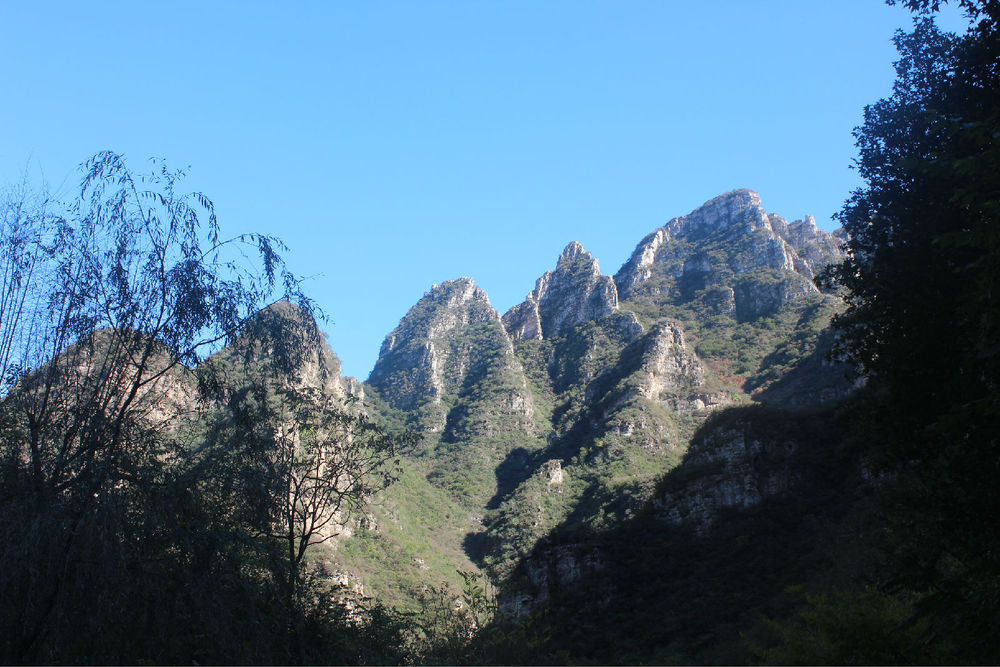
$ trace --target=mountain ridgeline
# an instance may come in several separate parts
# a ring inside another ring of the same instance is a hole
[[[246,606],[244,593],[261,591],[258,625],[291,633],[233,646],[227,624],[218,625],[209,660],[240,654],[246,661],[359,662],[746,662],[748,649],[739,639],[760,626],[760,617],[795,609],[776,592],[808,583],[844,552],[823,543],[872,480],[844,446],[836,405],[852,391],[844,364],[834,359],[831,318],[845,307],[838,294],[821,292],[813,278],[841,258],[840,241],[807,218],[791,222],[765,211],[756,193],[737,189],[650,233],[612,277],[580,243],[570,242],[522,302],[501,315],[469,277],[433,285],[387,336],[367,382],[341,376],[340,362],[319,331],[306,300],[252,307],[226,345],[203,358],[184,352],[183,334],[160,341],[145,334],[157,326],[100,327],[24,378],[5,399],[12,444],[31,443],[39,408],[48,410],[48,433],[86,431],[79,453],[64,457],[55,448],[13,449],[2,471],[31,488],[74,483],[83,491],[65,506],[87,517],[94,501],[123,539],[82,541],[80,563],[96,561],[108,544],[123,545],[100,579],[62,566],[81,520],[54,508],[57,541],[37,547],[39,568],[20,558],[18,544],[36,544],[26,525],[2,554],[17,574],[4,581],[18,601],[3,608],[5,626],[23,628],[5,656],[98,655],[99,633],[76,645],[79,616],[51,614],[65,580],[99,593],[127,574],[132,578],[105,613],[128,615],[160,570],[130,569],[123,564],[172,562],[161,555],[198,546],[201,559],[172,573],[179,590],[203,596],[196,613],[215,617]],[[199,640],[171,628],[204,626],[202,618],[164,601],[162,635],[150,636],[168,662],[184,662]],[[93,467],[85,455],[124,438],[133,459]],[[108,481],[118,471],[139,470],[156,484]],[[140,655],[124,636],[109,656]],[[126,524],[130,507],[146,507],[151,514]],[[118,420],[101,418],[97,405],[117,408]],[[329,640],[298,642],[325,627]],[[68,480],[64,459],[84,462]],[[213,577],[221,588],[203,587],[202,576]],[[34,495],[7,495],[30,506]]]
[[[791,221],[768,212],[752,190],[730,191],[648,233],[613,276],[578,242],[570,242],[520,303],[501,314],[466,276],[432,286],[387,335],[367,381],[346,377],[313,316],[315,304],[280,257],[278,240],[250,233],[222,242],[212,201],[177,188],[184,174],[158,162],[149,175],[130,171],[121,155],[103,150],[83,164],[79,197],[65,203],[24,186],[0,196],[0,588],[0,663],[27,664],[996,664],[1000,655],[1000,541],[997,537],[1000,412],[996,128],[1000,54],[997,2],[956,2],[969,24],[964,36],[937,28],[938,1],[905,0],[915,26],[893,37],[899,55],[892,95],[867,106],[855,134],[861,181],[837,216],[844,228],[826,234],[810,216]]]
[[[540,550],[562,535],[590,535],[611,529],[654,507],[657,521],[707,531],[715,516],[729,507],[747,507],[788,491],[802,477],[781,463],[801,445],[792,438],[770,444],[753,439],[731,424],[717,433],[705,420],[715,412],[763,403],[777,410],[810,410],[844,396],[851,390],[843,367],[826,359],[833,339],[827,324],[843,303],[835,294],[821,293],[812,280],[826,265],[841,260],[840,237],[818,230],[812,217],[791,222],[765,211],[756,192],[737,190],[713,199],[690,214],[673,219],[641,240],[629,260],[613,277],[602,273],[597,260],[577,242],[570,243],[523,301],[501,316],[491,305],[485,292],[464,276],[432,287],[386,337],[366,387],[366,407],[383,423],[423,434],[405,459],[414,472],[410,486],[425,484],[447,501],[446,517],[462,543],[447,545],[449,551],[462,553],[501,584],[504,613],[515,616],[529,613],[561,580],[565,584],[587,570],[587,558],[562,554],[555,564],[539,565]],[[664,475],[685,463],[685,455],[700,442],[703,475],[691,475],[685,485],[664,487]],[[399,489],[388,489],[384,502],[397,508]],[[424,561],[432,555],[413,552],[401,560]],[[549,565],[558,576],[540,576]]]
[[[768,587],[796,585],[829,560],[802,557],[820,544],[816,531],[791,518],[804,511],[821,517],[834,497],[850,497],[866,484],[856,464],[836,458],[838,427],[832,405],[852,391],[844,365],[830,360],[830,318],[844,306],[839,296],[818,290],[813,279],[824,267],[842,259],[839,236],[820,231],[810,217],[792,222],[765,212],[756,193],[741,189],[716,198],[647,235],[615,276],[603,275],[597,260],[577,242],[570,243],[523,301],[501,316],[469,277],[432,286],[386,337],[367,383],[340,377],[340,361],[293,305],[280,301],[251,319],[245,341],[223,349],[198,371],[204,381],[214,372],[226,381],[217,392],[223,402],[240,393],[261,359],[297,355],[297,376],[273,379],[287,391],[316,393],[332,407],[363,412],[388,432],[418,434],[397,462],[396,483],[366,498],[362,511],[337,519],[308,554],[307,565],[347,598],[370,597],[400,610],[420,613],[434,595],[456,596],[469,576],[487,575],[496,587],[500,618],[524,621],[556,641],[526,643],[527,654],[505,654],[485,660],[534,663],[547,654],[554,660],[744,661],[744,647],[725,652],[749,626],[742,614],[763,613],[774,600],[751,586],[737,607],[707,600],[701,610],[675,611],[704,590],[744,590],[747,581],[766,582]],[[677,626],[648,628],[636,655],[614,653],[616,627],[644,627],[650,610],[675,619]],[[176,428],[202,430],[222,404],[194,405],[194,376],[181,377],[191,419]],[[771,535],[746,553],[729,558],[731,536],[744,546],[750,534]],[[597,611],[617,620],[594,629],[585,619]],[[756,525],[758,511],[779,513],[775,524]],[[708,654],[700,644],[710,633],[719,652]],[[280,334],[283,319],[299,337]],[[773,543],[789,544],[786,551],[771,552]]]

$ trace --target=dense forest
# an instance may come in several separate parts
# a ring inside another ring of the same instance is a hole
[[[937,0],[904,0],[914,15],[913,31],[897,33],[897,78],[891,95],[868,106],[855,134],[862,187],[847,196],[835,235],[764,212],[756,192],[730,192],[649,235],[617,274],[606,277],[582,246],[572,242],[523,303],[501,317],[473,281],[465,278],[434,286],[389,335],[367,383],[345,378],[319,327],[324,317],[286,261],[281,240],[254,234],[222,239],[211,198],[184,190],[184,173],[158,163],[142,174],[110,151],[84,162],[78,195],[65,202],[25,185],[4,190],[0,211],[0,661],[11,664],[95,663],[396,664],[993,664],[1000,660],[1000,545],[994,523],[1000,512],[1000,307],[996,301],[1000,276],[1000,2],[958,0],[969,24],[965,34],[942,32],[934,22]]]

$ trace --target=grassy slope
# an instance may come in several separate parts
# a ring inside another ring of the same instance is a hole
[[[462,579],[458,570],[477,571],[476,566],[463,554],[462,543],[474,520],[467,511],[455,504],[444,490],[432,485],[410,465],[404,462],[398,482],[374,499],[371,509],[376,518],[378,529],[358,528],[351,537],[339,540],[335,548],[328,548],[320,557],[348,571],[363,584],[366,593],[385,603],[403,610],[414,611],[423,587],[429,584],[435,586],[444,584],[459,591]]]

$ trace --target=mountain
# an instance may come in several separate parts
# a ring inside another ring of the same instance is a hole
[[[306,563],[323,575],[330,587],[351,599],[369,595],[400,609],[412,610],[428,583],[459,589],[462,581],[459,571],[477,571],[462,549],[468,511],[458,506],[449,494],[431,484],[410,460],[400,459],[396,482],[379,494],[367,498],[361,512],[347,517],[337,517],[327,540],[309,547]],[[193,448],[201,448],[211,430],[230,418],[226,406],[232,397],[262,384],[270,391],[289,391],[331,409],[347,412],[366,411],[378,397],[366,395],[365,386],[354,378],[341,376],[341,364],[312,317],[291,302],[279,301],[261,310],[246,322],[242,334],[194,369],[179,368],[160,382],[169,381],[165,394],[171,414],[186,416],[179,437]],[[207,389],[208,395],[197,401],[199,380]],[[273,373],[275,368],[293,368],[292,372]],[[183,397],[184,405],[174,405]]]
[[[835,560],[850,551],[823,536],[851,532],[841,515],[858,515],[871,480],[846,442],[836,405],[853,391],[834,355],[829,319],[844,306],[837,294],[821,292],[813,278],[841,256],[838,236],[819,231],[811,217],[791,222],[765,211],[756,193],[741,189],[716,198],[648,234],[614,276],[603,273],[597,259],[576,241],[568,244],[521,302],[502,315],[470,277],[433,285],[386,336],[367,382],[341,376],[341,364],[307,311],[286,302],[275,303],[251,317],[241,335],[193,369],[156,346],[148,370],[158,376],[129,408],[130,428],[164,434],[148,441],[177,457],[179,474],[210,474],[197,490],[226,508],[233,493],[249,506],[284,507],[294,492],[275,484],[275,471],[289,465],[296,489],[311,488],[356,440],[357,424],[381,426],[364,434],[407,434],[394,467],[395,484],[359,487],[360,501],[348,515],[340,505],[246,516],[262,523],[306,517],[320,531],[290,523],[289,570],[335,592],[350,623],[364,616],[356,599],[366,595],[422,621],[406,626],[420,644],[466,645],[476,626],[489,638],[482,602],[460,593],[485,573],[498,591],[499,617],[533,633],[519,640],[503,628],[504,662],[551,660],[733,662],[745,659],[739,637],[758,628],[757,616],[791,608],[781,593],[835,568]],[[48,396],[31,382],[65,376],[69,384],[88,387],[120,353],[146,341],[140,333],[104,329],[23,380],[19,401]],[[642,628],[638,652],[618,654],[619,628]],[[313,542],[301,563],[294,547],[295,530]],[[335,483],[376,477],[335,472]],[[468,602],[476,618],[455,611]]]
[[[530,293],[524,302],[513,308],[503,316],[504,326],[516,343],[527,340],[552,338],[567,332],[575,325],[606,316],[618,310],[618,294],[614,279],[601,274],[597,261],[577,242],[572,242],[563,251],[554,271],[548,271],[536,281],[535,289]]]
[[[482,509],[497,492],[498,481],[493,471],[514,451],[538,449],[541,436],[535,422],[535,404],[521,363],[514,352],[512,341],[483,290],[466,277],[434,286],[404,317],[397,328],[387,336],[367,384],[390,410],[402,412],[406,426],[422,431],[426,437],[416,451],[411,453],[412,460],[431,482],[443,486],[465,507]]]
[[[821,336],[831,316],[843,306],[838,297],[820,292],[812,280],[826,265],[841,260],[840,233],[830,234],[817,229],[811,216],[789,223],[778,215],[765,213],[757,194],[748,190],[737,190],[715,198],[688,215],[675,218],[643,239],[615,278],[625,305],[644,318],[670,317],[679,322],[696,344],[696,350],[720,375],[729,377],[746,394],[760,394],[813,354],[810,377],[792,390],[773,391],[767,402],[781,401],[801,405],[829,400],[846,392],[840,371],[828,372],[821,362],[831,343],[828,335]]]
[[[845,445],[846,419],[830,406],[795,411],[752,405],[718,409],[698,428],[682,461],[662,477],[649,502],[631,517],[598,529],[564,529],[547,535],[511,572],[501,589],[500,606],[503,616],[523,622],[539,640],[526,651],[509,653],[506,661],[617,664],[755,664],[763,658],[752,653],[773,641],[771,619],[787,617],[819,591],[848,590],[856,584],[857,563],[870,560],[872,546],[861,535],[871,536],[875,482],[867,475],[856,450]],[[866,623],[880,612],[851,608],[850,622]],[[809,635],[804,642],[825,641]]]
[[[377,363],[365,384],[340,376],[339,360],[302,312],[287,303],[274,304],[249,322],[247,334],[211,361],[228,372],[234,388],[248,379],[235,370],[243,362],[298,354],[298,376],[280,380],[293,388],[318,390],[344,409],[363,409],[390,431],[414,431],[421,437],[401,458],[398,482],[370,500],[367,509],[309,555],[336,586],[363,593],[405,609],[415,609],[430,584],[460,588],[459,572],[485,571],[501,585],[503,610],[515,618],[571,594],[578,582],[618,567],[604,544],[630,525],[671,526],[708,540],[719,518],[797,492],[808,477],[789,462],[811,446],[801,427],[782,437],[759,436],[761,419],[790,425],[850,392],[842,367],[826,358],[833,339],[826,325],[841,305],[837,295],[821,293],[811,279],[840,254],[838,237],[817,229],[812,218],[790,222],[765,212],[756,193],[737,189],[648,234],[614,276],[603,274],[596,258],[577,242],[570,242],[522,302],[501,316],[472,279],[464,277],[432,286],[384,339]],[[769,406],[771,418],[743,412],[756,403]]]
[[[623,299],[655,304],[676,303],[678,298],[688,301],[697,298],[743,322],[776,312],[783,305],[799,296],[819,292],[811,281],[822,268],[842,257],[837,238],[818,229],[812,216],[789,223],[778,215],[765,213],[757,194],[748,190],[737,190],[711,200],[688,215],[675,218],[643,239],[615,278]]]
[[[422,431],[424,442],[407,456],[416,469],[468,512],[463,550],[499,581],[509,578],[541,542],[562,533],[606,530],[638,514],[652,499],[665,474],[682,463],[693,436],[715,410],[757,402],[783,408],[806,409],[846,395],[850,390],[840,366],[825,359],[833,340],[826,324],[842,305],[837,295],[821,293],[812,280],[826,265],[841,258],[839,237],[819,230],[811,217],[791,222],[765,211],[756,192],[737,190],[713,199],[687,215],[673,219],[641,240],[630,258],[613,277],[602,273],[598,261],[577,242],[570,242],[526,298],[501,317],[470,278],[462,278],[433,286],[385,339],[378,361],[366,384],[373,410],[389,422]],[[727,506],[727,500],[705,500],[703,507]]]

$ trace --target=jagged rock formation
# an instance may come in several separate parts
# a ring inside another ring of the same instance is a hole
[[[487,295],[467,277],[433,286],[383,341],[378,360],[368,380],[394,408],[407,410],[429,401],[439,405],[447,390],[453,393],[465,370],[469,359],[452,359],[452,341],[468,328],[478,325],[487,325],[498,321],[498,315],[489,302]],[[429,425],[432,430],[443,430],[445,414],[437,410]]]
[[[638,395],[651,400],[662,400],[667,396],[674,396],[678,393],[704,384],[704,368],[699,359],[687,348],[682,330],[676,323],[668,322],[654,328],[645,347],[641,368],[642,376],[636,387]],[[692,407],[696,409],[704,407],[704,402],[692,403]]]
[[[495,491],[494,468],[516,447],[534,447],[537,440],[534,421],[535,409],[525,375],[498,313],[491,306],[485,292],[466,277],[434,286],[404,317],[397,328],[385,338],[378,362],[367,382],[392,409],[404,412],[410,426],[426,433],[424,456],[429,478],[452,489],[457,496],[482,505]]]
[[[589,544],[570,544],[543,547],[523,561],[521,569],[526,580],[522,589],[506,591],[499,601],[499,612],[507,618],[518,619],[523,617],[549,598],[551,593],[570,588],[578,584],[583,577],[600,572],[607,566],[607,558],[600,548]]]
[[[675,218],[643,239],[615,278],[622,300],[643,298],[661,301],[668,299],[692,300],[699,292],[717,311],[732,315],[741,321],[748,321],[777,312],[783,304],[799,297],[819,293],[812,280],[825,265],[842,257],[838,239],[818,229],[812,216],[789,223],[779,216],[765,213],[757,193],[745,189],[730,192],[711,200],[688,215]]]
[[[526,587],[513,587],[504,604],[516,614],[614,564],[601,549],[585,541],[548,542],[552,534],[588,535],[625,523],[645,511],[661,524],[705,536],[726,512],[750,508],[800,487],[801,479],[792,461],[803,446],[801,434],[762,433],[737,420],[705,425],[720,408],[756,400],[805,409],[848,392],[838,368],[822,358],[831,341],[825,328],[839,301],[815,288],[811,279],[840,254],[838,238],[817,229],[811,217],[791,222],[764,210],[756,193],[737,189],[647,235],[615,277],[603,275],[596,259],[577,242],[570,243],[525,299],[501,318],[483,290],[466,277],[433,286],[386,337],[377,363],[366,384],[340,376],[340,364],[310,318],[290,303],[274,304],[249,321],[247,334],[211,359],[237,384],[260,362],[295,359],[296,372],[276,380],[285,389],[322,395],[336,405],[363,409],[394,428],[404,426],[422,433],[424,439],[404,456],[400,482],[330,542],[321,555],[340,578],[401,601],[427,576],[446,578],[475,567],[470,558],[498,579],[520,576]],[[150,414],[159,420],[195,408],[193,372],[180,368],[154,389],[166,397]]]
[[[601,426],[605,434],[614,436],[627,445],[636,445],[652,455],[668,450],[676,452],[684,448],[685,433],[670,425],[669,414],[695,417],[707,410],[732,402],[731,392],[712,388],[708,381],[705,365],[685,342],[683,331],[676,322],[664,320],[651,327],[649,331],[626,350],[617,370],[623,380],[605,394]]]
[[[756,192],[738,190],[713,199],[689,215],[675,218],[645,238],[614,278],[602,274],[596,259],[577,242],[570,243],[525,299],[500,318],[483,291],[465,278],[434,286],[387,337],[367,385],[385,410],[429,435],[411,459],[426,478],[462,501],[471,513],[466,549],[496,577],[504,578],[552,530],[589,530],[628,518],[652,498],[660,479],[687,455],[689,441],[707,417],[720,407],[764,398],[785,405],[809,405],[844,394],[839,370],[820,361],[829,340],[820,335],[839,301],[818,291],[811,280],[826,264],[840,257],[838,238],[817,229],[811,217],[791,222],[765,211]],[[715,510],[784,490],[782,477],[751,487],[735,453],[731,464],[710,481],[728,496],[677,495],[676,513],[707,527]],[[563,579],[581,568],[551,563],[534,571]],[[723,451],[721,432],[702,436],[702,451]]]
[[[767,498],[788,492],[801,478],[792,464],[792,457],[801,445],[795,437],[755,433],[751,419],[747,418],[707,430],[690,444],[683,466],[699,472],[678,483],[667,483],[652,500],[655,517],[671,523],[690,526],[698,534],[704,534],[722,511],[732,508],[745,509],[756,505]]]
[[[492,307],[485,292],[466,277],[433,286],[383,342],[378,361],[368,381],[393,408],[404,410],[426,407],[426,415],[421,424],[426,430],[441,432],[448,426],[448,413],[441,400],[469,394],[469,384],[484,379],[497,379],[504,387],[497,409],[512,417],[520,429],[530,429],[533,408],[523,375],[513,354],[512,344],[500,322],[500,316]],[[489,433],[498,426],[486,420],[480,425],[482,433]]]
[[[514,342],[526,340],[551,338],[565,333],[577,324],[601,318],[618,310],[618,293],[612,277],[602,275],[597,261],[580,243],[573,241],[563,251],[554,271],[548,271],[536,281],[535,288],[522,303],[512,308],[503,318],[504,325]]]

